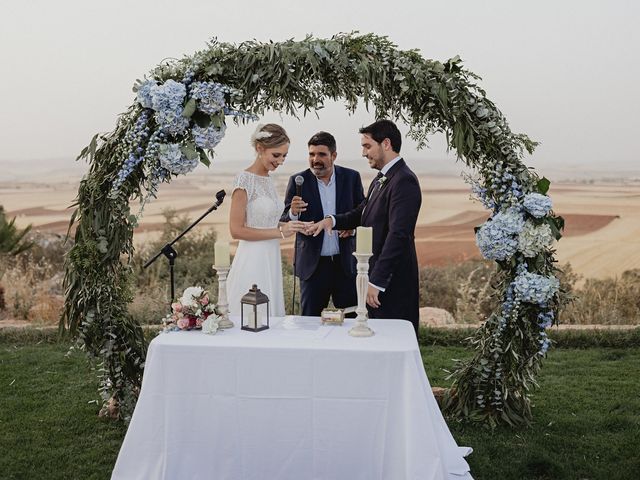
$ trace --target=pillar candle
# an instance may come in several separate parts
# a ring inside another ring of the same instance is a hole
[[[230,266],[229,242],[215,242],[214,247],[214,265],[222,267]]]
[[[356,253],[363,254],[372,254],[372,227],[357,227],[356,232]]]

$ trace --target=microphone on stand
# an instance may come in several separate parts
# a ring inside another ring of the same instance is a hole
[[[164,255],[169,260],[170,278],[170,292],[171,296],[169,300],[169,308],[171,312],[171,304],[175,298],[174,275],[174,266],[178,253],[172,246],[174,244],[178,241],[195,226],[206,216],[221,205],[226,195],[225,190],[220,190],[215,194],[216,199],[215,203],[203,214],[174,239],[163,247],[158,253],[144,264],[143,268],[149,267],[160,255]]]
[[[295,301],[296,279],[296,268],[297,246],[297,232],[294,242],[293,267],[293,284],[292,305],[291,310],[293,315],[295,313]],[[296,196],[301,197],[302,193],[302,186],[304,182],[304,177],[297,175],[294,180],[296,187]],[[302,212],[298,212],[298,221],[300,219]]]
[[[223,190],[221,190],[216,193],[216,207],[221,205],[226,195],[226,192]]]

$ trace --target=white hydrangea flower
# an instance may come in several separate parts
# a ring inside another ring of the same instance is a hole
[[[550,226],[547,224],[536,226],[533,222],[527,221],[523,229],[520,233],[518,239],[518,249],[526,258],[532,258],[545,249],[551,246],[554,239]]]
[[[199,305],[198,304],[196,298],[198,298],[204,291],[202,287],[187,287],[184,291],[180,301],[184,306],[191,306],[195,307]]]
[[[218,323],[218,319],[217,317],[212,315],[207,318],[202,324],[202,329],[203,333],[212,335],[216,333],[219,327]]]

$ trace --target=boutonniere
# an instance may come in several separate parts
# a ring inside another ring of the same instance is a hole
[[[387,177],[383,175],[383,176],[378,179],[378,183],[380,187],[381,188],[382,188],[387,180]]]

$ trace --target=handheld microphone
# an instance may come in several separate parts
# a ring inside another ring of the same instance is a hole
[[[300,196],[301,198],[301,189],[304,182],[304,178],[300,175],[297,175],[294,180],[296,185],[296,196]]]

